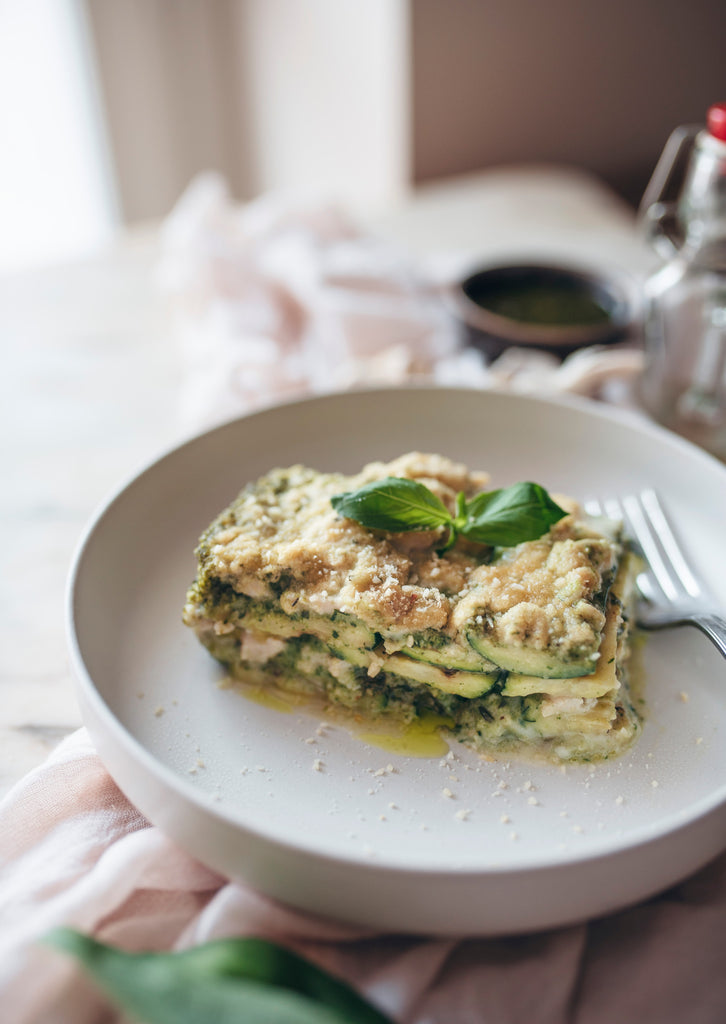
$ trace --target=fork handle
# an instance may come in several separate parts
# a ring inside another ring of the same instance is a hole
[[[711,613],[695,613],[691,620],[701,631],[707,635],[718,648],[722,655],[726,656],[726,621],[718,615]]]

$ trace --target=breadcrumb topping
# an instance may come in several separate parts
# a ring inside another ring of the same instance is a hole
[[[606,616],[594,601],[616,564],[618,546],[584,523],[572,501],[566,506],[572,512],[540,539],[496,552],[460,538],[454,548],[439,556],[443,533],[437,530],[390,533],[368,529],[335,513],[330,497],[390,475],[420,480],[454,512],[457,492],[463,491],[468,499],[489,486],[489,477],[441,456],[413,452],[389,462],[370,463],[356,476],[320,473],[302,466],[275,470],[245,490],[204,536],[199,550],[204,570],[255,599],[277,599],[286,614],[308,611],[325,615],[338,611],[355,616],[371,628],[401,633],[403,645],[410,634],[429,629],[441,631],[454,638],[473,625],[506,646],[587,650],[597,650]]]

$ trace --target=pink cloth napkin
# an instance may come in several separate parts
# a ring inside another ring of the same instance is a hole
[[[8,1024],[120,1024],[124,1018],[113,1010],[70,959],[39,942],[54,925],[70,925],[131,950],[183,949],[214,938],[244,935],[264,936],[294,949],[348,981],[400,1024],[677,1024],[721,1024],[726,1016],[726,978],[723,936],[726,923],[726,856],[656,900],[601,920],[535,935],[489,940],[426,939],[373,933],[300,914],[214,873],[180,850],[131,806],[106,772],[83,728],[62,742],[45,763],[20,782],[0,806],[0,1019]]]

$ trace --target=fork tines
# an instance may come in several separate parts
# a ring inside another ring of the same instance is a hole
[[[609,497],[600,501],[593,499],[584,503],[585,510],[592,515],[603,515],[622,521],[626,533],[636,544],[650,571],[649,577],[641,575],[638,581],[639,587],[646,598],[656,599],[655,584],[660,588],[663,597],[672,602],[681,601],[686,598],[696,599],[704,597],[704,589],[689,566],[657,496],[653,490],[647,489],[637,494],[626,495],[620,498]]]

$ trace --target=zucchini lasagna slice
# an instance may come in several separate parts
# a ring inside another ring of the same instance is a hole
[[[539,538],[510,547],[490,547],[459,537],[447,551],[442,549],[442,529],[389,532],[368,528],[335,512],[332,497],[385,478],[401,477],[421,482],[453,512],[459,495],[471,498],[486,488],[488,477],[437,455],[411,453],[388,463],[371,463],[354,477],[320,473],[302,466],[275,470],[250,486],[206,529],[197,548],[198,574],[188,593],[182,618],[233,678],[317,697],[369,719],[390,714],[405,722],[433,714],[440,716],[449,735],[487,756],[527,753],[556,761],[606,759],[624,750],[639,732],[639,719],[627,692],[628,608],[634,573],[633,560],[620,538],[618,523],[587,519],[570,499],[556,498],[567,514]]]

